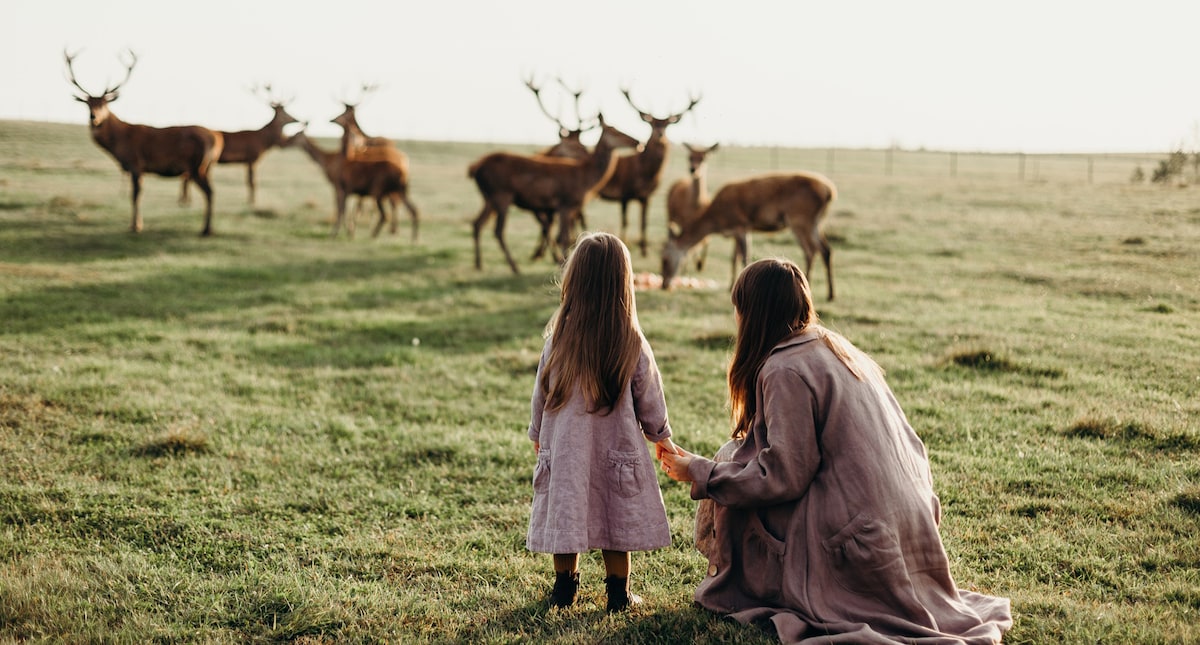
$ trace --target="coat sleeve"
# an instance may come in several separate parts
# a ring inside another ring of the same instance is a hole
[[[792,369],[776,369],[764,372],[759,381],[763,396],[760,425],[765,423],[765,429],[752,429],[759,444],[757,453],[745,464],[733,462],[716,463],[706,459],[696,459],[688,468],[693,480],[691,495],[694,499],[710,498],[722,505],[732,507],[761,507],[797,500],[805,494],[820,465],[820,454],[817,439],[818,420],[813,389]]]
[[[643,434],[648,441],[657,443],[671,436],[672,432],[669,424],[662,380],[650,347],[648,343],[644,343],[641,358],[633,376],[631,384],[635,414],[640,425]]]
[[[546,363],[550,345],[547,340],[538,364],[531,401],[531,420],[528,429],[528,437],[535,442],[540,441],[541,423],[546,400],[541,387],[542,376]]]

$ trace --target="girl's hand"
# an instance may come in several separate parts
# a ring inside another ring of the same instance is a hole
[[[689,467],[695,455],[677,447],[675,453],[662,453],[661,460],[663,469],[670,478],[676,481],[684,482],[688,482],[692,481],[689,473]]]
[[[534,441],[533,444],[535,452],[536,453],[540,451],[540,442],[538,441]]]
[[[661,441],[660,441],[655,444],[656,448],[655,455],[656,459],[662,460],[665,453],[678,454],[679,449],[672,441],[669,437]]]

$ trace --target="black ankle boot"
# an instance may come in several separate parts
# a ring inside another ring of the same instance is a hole
[[[629,593],[629,579],[612,575],[605,578],[606,589],[607,593],[607,611],[611,613],[627,610],[630,606],[635,606],[641,604],[644,600],[639,596]]]
[[[556,576],[555,583],[549,598],[549,605],[552,607],[567,607],[574,603],[579,585],[579,572],[556,572]]]

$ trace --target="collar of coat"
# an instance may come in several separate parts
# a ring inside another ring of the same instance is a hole
[[[795,333],[785,338],[776,345],[771,351],[772,354],[781,351],[790,347],[796,346],[817,340],[820,336],[817,330],[811,328],[801,333]]]

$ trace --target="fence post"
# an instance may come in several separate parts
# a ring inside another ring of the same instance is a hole
[[[1018,153],[1018,171],[1019,181],[1023,183],[1025,176],[1025,155],[1022,151],[1022,153]]]
[[[1087,159],[1087,170],[1088,184],[1093,184],[1093,178],[1094,162],[1093,157],[1089,156]]]
[[[833,174],[834,168],[834,148],[830,147],[827,151],[826,168],[826,174]]]
[[[952,178],[957,178],[958,153],[957,152],[950,152],[950,174]]]
[[[778,159],[779,155],[779,146],[776,145],[771,147],[770,161],[772,170],[777,170],[779,167]]]

